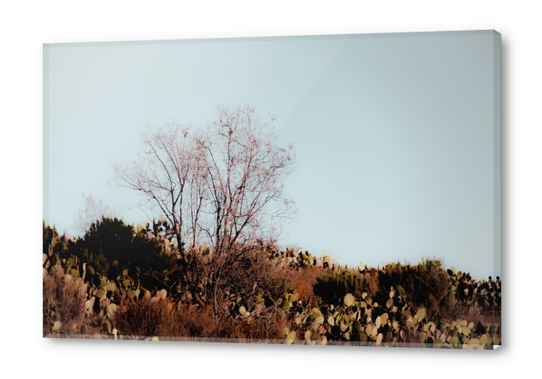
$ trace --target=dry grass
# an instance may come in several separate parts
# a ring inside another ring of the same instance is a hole
[[[253,321],[249,323],[245,320],[235,319],[228,319],[222,320],[215,318],[207,312],[199,312],[196,307],[189,307],[177,305],[168,300],[152,301],[148,299],[141,299],[137,301],[128,301],[118,309],[112,320],[113,326],[117,329],[120,336],[137,339],[151,336],[176,338],[181,337],[185,340],[203,341],[208,340],[230,342],[230,339],[235,339],[239,342],[252,342],[261,343],[267,340],[283,339],[282,330],[286,324],[286,319],[277,313],[270,321],[262,320]]]
[[[313,291],[313,287],[317,280],[318,276],[331,272],[329,271],[331,270],[312,266],[297,269],[283,268],[276,268],[274,275],[278,277],[284,277],[287,281],[294,293],[298,295],[298,299],[304,303],[310,299],[311,299],[311,305],[314,305],[315,296]]]
[[[75,280],[69,276],[64,275],[62,267],[58,264],[55,269],[54,274],[49,274],[44,268],[43,277],[43,336],[52,333],[55,322],[61,322],[59,332],[64,333],[72,333],[82,325],[85,317],[85,309],[87,286],[82,279]]]
[[[483,312],[478,308],[474,307],[470,307],[464,310],[459,316],[460,319],[465,320],[469,323],[472,322],[476,325],[479,321],[484,325],[496,325],[501,326],[501,312]]]

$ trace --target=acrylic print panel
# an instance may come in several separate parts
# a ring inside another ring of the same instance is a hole
[[[501,345],[500,212],[500,35],[493,31],[446,32],[127,42],[52,44],[44,45],[44,206],[43,239],[43,336],[57,338],[196,341],[355,346],[491,349]]]

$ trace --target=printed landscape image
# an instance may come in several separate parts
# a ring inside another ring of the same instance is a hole
[[[475,32],[263,38],[118,43],[54,44],[44,46],[44,209],[43,232],[43,337],[58,338],[473,349],[493,349],[501,344],[500,213],[500,81],[500,36],[492,31]]]

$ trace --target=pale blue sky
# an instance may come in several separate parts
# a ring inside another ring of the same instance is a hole
[[[446,267],[454,266],[478,278],[500,275],[500,258],[495,260],[495,252],[500,252],[499,205],[499,172],[498,129],[500,35],[492,31],[363,35],[115,43],[53,44],[44,46],[44,219],[61,231],[70,228],[74,216],[84,205],[83,192],[119,209],[138,202],[139,197],[128,189],[114,189],[107,183],[113,180],[113,163],[129,163],[140,150],[140,135],[147,123],[157,125],[174,121],[196,127],[216,118],[215,106],[251,105],[263,120],[269,113],[278,114],[279,144],[293,142],[297,153],[297,170],[285,185],[288,193],[297,202],[298,222],[285,226],[284,245],[296,244],[318,256],[324,250],[341,264],[356,266],[361,262],[375,267],[393,261],[416,263],[425,257],[442,257]],[[136,224],[148,217],[138,209],[119,214],[125,221]]]

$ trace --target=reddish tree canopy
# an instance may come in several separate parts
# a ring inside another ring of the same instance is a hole
[[[144,150],[134,162],[126,167],[115,166],[115,178],[118,185],[138,191],[144,195],[145,203],[168,220],[179,245],[206,242],[213,247],[213,262],[228,254],[235,242],[246,242],[256,239],[271,239],[275,237],[277,222],[293,215],[293,202],[284,195],[284,181],[294,170],[295,155],[292,144],[283,148],[275,145],[277,134],[272,126],[273,118],[267,123],[254,118],[254,108],[241,107],[234,111],[223,108],[217,108],[219,120],[199,130],[175,124],[156,128],[149,127],[142,139]]]

